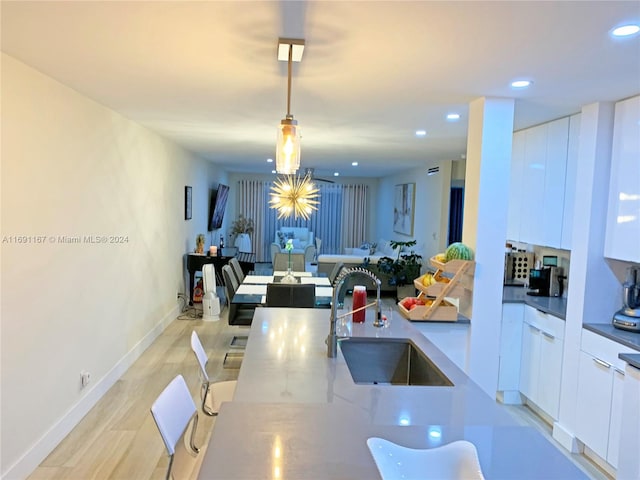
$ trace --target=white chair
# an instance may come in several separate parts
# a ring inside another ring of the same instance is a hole
[[[190,392],[182,375],[177,375],[165,388],[152,405],[151,412],[154,420],[163,440],[170,459],[166,475],[167,480],[173,477],[172,472],[177,451],[180,446],[180,440],[188,429],[189,425],[193,420],[189,445],[193,454],[197,455],[200,450],[194,444],[198,420],[197,409]]]
[[[208,359],[199,337],[195,331],[192,331],[191,340],[191,347],[195,355],[200,367],[200,374],[202,381],[201,387],[202,411],[209,416],[217,416],[221,402],[230,401],[233,399],[234,394],[237,383],[236,381],[227,381],[211,383],[206,370],[206,366]],[[206,405],[209,398],[210,405]]]

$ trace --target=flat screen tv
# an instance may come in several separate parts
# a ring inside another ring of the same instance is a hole
[[[219,184],[217,191],[213,191],[211,196],[209,214],[208,230],[211,231],[222,227],[223,219],[229,193],[229,187],[223,184]]]

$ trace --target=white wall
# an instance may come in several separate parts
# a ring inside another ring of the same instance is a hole
[[[417,241],[416,248],[422,252],[425,262],[432,256],[446,249],[450,194],[451,172],[451,162],[446,160],[441,162],[426,162],[424,167],[409,170],[390,177],[381,178],[376,205],[377,225],[375,239],[387,239],[405,241],[413,239]],[[414,235],[410,237],[393,231],[393,210],[395,185],[405,183],[416,183],[415,213],[414,222]],[[427,176],[427,169],[436,166],[440,167],[439,174]]]
[[[1,356],[2,478],[23,478],[39,463],[178,313],[176,293],[184,290],[183,255],[193,250],[197,233],[206,232],[209,188],[227,178],[208,163],[3,53],[2,58],[2,145]],[[193,186],[193,220],[184,221],[184,185]],[[80,384],[80,370],[89,370],[93,382],[82,390]],[[89,243],[84,236],[106,237],[101,243]],[[77,238],[79,243],[63,243],[61,237]],[[122,243],[112,243],[111,237],[121,237]]]

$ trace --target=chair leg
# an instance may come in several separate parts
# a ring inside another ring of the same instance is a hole
[[[167,469],[165,480],[171,480],[171,473],[174,459],[174,455],[170,455],[168,468]]]
[[[195,445],[195,439],[198,422],[199,417],[197,413],[198,412],[195,412],[193,420],[193,424],[190,437],[190,446],[194,453],[199,453],[200,449]]]
[[[209,382],[203,382],[201,386],[202,391],[201,392],[202,403],[201,408],[204,413],[209,416],[217,416],[219,413],[212,410],[206,405],[206,400],[210,393],[210,386]]]

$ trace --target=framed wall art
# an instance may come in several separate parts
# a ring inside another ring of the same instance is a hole
[[[190,186],[185,186],[185,220],[190,220],[192,217],[192,187]]]
[[[395,185],[394,200],[394,211],[393,228],[395,232],[409,236],[413,236],[414,222],[415,192],[415,183],[407,183],[403,184]]]

